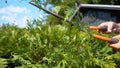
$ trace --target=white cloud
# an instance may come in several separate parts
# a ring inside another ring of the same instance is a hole
[[[0,9],[0,14],[2,14],[0,17],[1,17],[1,21],[2,20],[9,23],[9,24],[13,24],[18,26],[21,27],[25,27],[27,22],[27,19],[31,19],[29,17],[24,14],[25,13],[29,14],[30,12],[30,10],[25,7],[13,6],[10,6],[6,7]],[[21,15],[22,15],[22,16],[21,17]]]
[[[8,21],[10,23],[14,23],[16,25],[18,25],[14,22],[16,22],[15,17],[13,16],[2,16],[1,19],[5,21]]]
[[[30,19],[29,17],[25,16],[22,18],[18,20],[13,16],[14,17],[8,16],[2,16],[1,19],[5,21],[9,22],[9,24],[13,24],[18,26],[19,27],[26,27],[27,20]]]
[[[13,6],[12,5],[10,6],[4,7],[0,9],[0,13],[4,14],[8,14],[19,13],[29,13],[31,11],[25,7]]]
[[[29,17],[25,16],[24,17],[17,21],[17,25],[19,25],[19,27],[26,27],[27,23],[27,20],[30,19]]]

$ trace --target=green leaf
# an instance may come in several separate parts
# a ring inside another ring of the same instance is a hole
[[[54,11],[58,14],[61,9],[61,6],[55,6],[54,9]]]
[[[3,58],[0,58],[0,66],[1,68],[5,68],[7,65],[7,60]]]

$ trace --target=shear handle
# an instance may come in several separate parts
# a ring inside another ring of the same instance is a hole
[[[94,30],[106,31],[107,31],[107,26],[100,26],[102,27],[98,26],[90,26],[89,29]]]
[[[110,44],[114,44],[119,42],[119,40],[115,38],[109,38],[98,35],[94,34],[92,36],[95,38],[105,41],[109,42]]]

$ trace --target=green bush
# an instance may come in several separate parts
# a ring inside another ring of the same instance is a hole
[[[28,23],[28,27],[26,28],[18,28],[15,26],[8,25],[4,25],[0,27],[0,58],[5,59],[5,62],[1,62],[0,65],[4,65],[8,68],[15,68],[13,67],[20,68],[114,68],[119,67],[119,63],[120,57],[119,59],[120,54],[118,53],[112,54],[112,50],[109,46],[108,48],[108,43],[105,42],[100,40],[94,39],[93,37],[89,36],[89,32],[89,31],[85,28],[83,28],[85,32],[79,30],[74,27],[76,26],[71,26],[68,24],[59,25],[55,25],[43,24],[37,21],[34,21],[32,24]],[[94,33],[96,32],[92,31],[90,33]]]

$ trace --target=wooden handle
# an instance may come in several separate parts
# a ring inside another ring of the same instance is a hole
[[[107,31],[107,26],[100,26],[102,27],[98,26],[90,26],[89,29],[94,30],[106,31]]]
[[[98,26],[89,26],[89,29],[94,30],[99,30],[101,28]]]
[[[94,34],[92,36],[95,38],[105,41],[109,42],[110,44],[114,44],[119,42],[119,40],[115,38],[109,38],[98,35]]]
[[[106,37],[101,36],[99,35],[93,34],[92,36],[95,38],[105,41],[110,42],[111,39]]]

